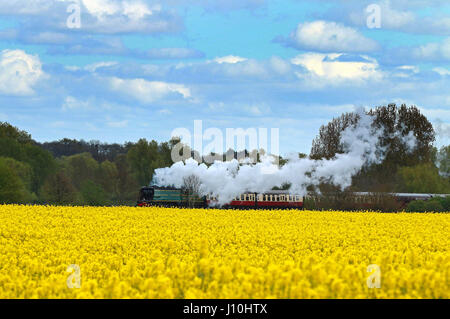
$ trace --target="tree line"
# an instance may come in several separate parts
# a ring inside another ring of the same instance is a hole
[[[450,145],[438,149],[434,146],[435,138],[435,132],[432,125],[416,106],[400,105],[391,104],[371,109],[368,113],[374,117],[373,126],[383,132],[379,145],[384,153],[384,160],[379,164],[365,166],[359,173],[354,176],[350,191],[377,192],[433,193],[450,193]],[[345,147],[340,141],[341,134],[348,126],[355,126],[359,119],[357,113],[352,112],[343,114],[320,128],[318,136],[313,141],[310,157],[314,159],[332,159],[336,154],[345,152]],[[405,137],[413,135],[415,139],[415,147],[408,146]],[[320,191],[338,191],[325,182],[321,187]]]
[[[316,189],[309,189],[313,192],[320,193],[320,205],[316,208],[329,209],[360,209],[361,205],[351,194],[355,192],[369,192],[374,194],[399,193],[417,193],[450,194],[450,145],[438,149],[434,146],[435,138],[435,132],[433,126],[417,107],[402,105],[390,104],[371,109],[368,113],[374,117],[373,127],[383,132],[380,142],[380,148],[383,152],[384,159],[381,163],[364,166],[361,171],[353,177],[352,184],[347,190],[341,190],[325,181]],[[341,115],[320,128],[319,133],[313,142],[310,157],[314,159],[331,159],[337,154],[346,152],[340,138],[342,133],[346,128],[357,125],[359,118],[358,113],[350,112]],[[450,196],[446,199],[438,198],[427,201],[413,201],[406,207],[406,211],[450,211]],[[401,208],[393,196],[385,195],[375,195],[376,199],[370,200],[374,209],[394,211]],[[411,147],[406,141],[408,136],[414,136],[415,146]]]
[[[66,205],[131,205],[135,203],[141,186],[147,185],[153,176],[154,169],[172,165],[171,151],[177,140],[162,143],[141,139],[135,143],[128,142],[123,145],[101,143],[95,140],[90,142],[65,139],[48,143],[39,143],[33,140],[28,133],[17,128],[8,123],[0,122],[0,203],[24,203]]]
[[[173,162],[171,157],[172,149],[181,141],[175,138],[167,142],[159,143],[153,140],[141,139],[135,143],[113,144],[102,143],[98,141],[89,141],[66,139],[52,142],[38,143],[26,132],[7,123],[0,122],[0,203],[26,203],[64,205],[135,205],[140,187],[149,184],[156,168],[171,166]],[[415,106],[389,104],[371,109],[369,113],[375,117],[374,126],[385,131],[380,143],[385,151],[383,163],[364,167],[361,172],[354,176],[352,186],[344,192],[381,192],[450,193],[450,145],[439,149],[434,146],[435,134],[432,124],[428,120]],[[332,159],[336,154],[345,152],[345,146],[340,143],[341,134],[347,127],[356,125],[359,119],[357,113],[344,113],[319,129],[319,133],[313,142],[310,157],[314,159]],[[343,191],[324,181],[318,188],[309,191],[335,194]],[[417,144],[411,152],[401,137],[414,134]],[[239,158],[242,154],[229,149],[222,157],[232,154],[234,158]],[[200,155],[189,149],[187,157]],[[243,154],[247,156],[253,152],[245,150]],[[285,163],[285,159],[280,159],[280,166]],[[308,155],[299,153],[300,158]]]

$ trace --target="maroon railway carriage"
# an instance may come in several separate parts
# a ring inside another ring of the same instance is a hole
[[[245,193],[240,195],[233,199],[230,203],[223,206],[223,208],[250,209],[303,209],[303,197],[299,195],[294,195],[290,194],[285,191],[276,191],[274,190],[269,192],[261,194],[257,193]],[[206,199],[208,206],[216,206],[217,199],[213,197],[207,196]]]

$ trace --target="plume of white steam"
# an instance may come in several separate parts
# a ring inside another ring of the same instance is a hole
[[[450,178],[450,174],[447,169],[450,167],[450,163],[448,161],[449,155],[446,150],[441,150],[437,153],[437,157],[435,163],[435,164],[439,171],[439,175],[445,178]],[[443,121],[437,119],[435,125],[434,123],[436,135],[438,139],[441,143],[443,145],[447,144],[450,140],[450,124],[441,122]]]
[[[450,155],[446,149],[442,148],[441,150],[437,152],[436,160],[435,162],[437,169],[438,167],[438,172],[440,176],[446,178],[450,178],[449,167],[450,169],[450,162],[449,157]]]
[[[289,190],[290,194],[306,195],[308,185],[317,185],[325,181],[344,189],[351,185],[353,175],[357,174],[365,165],[383,162],[385,151],[380,145],[380,137],[384,134],[383,130],[377,130],[372,127],[373,118],[362,109],[357,111],[360,118],[355,128],[351,126],[342,132],[341,142],[344,146],[345,153],[336,155],[332,160],[313,160],[309,158],[300,159],[292,156],[284,166],[280,167],[272,163],[273,159],[269,156],[263,157],[261,163],[241,165],[237,160],[225,162],[217,161],[212,165],[208,167],[204,164],[200,164],[191,159],[173,164],[170,168],[156,169],[153,184],[160,186],[168,186],[183,187],[183,178],[192,175],[198,176],[201,182],[200,193],[204,195],[210,194],[219,198],[219,206],[228,203],[235,197],[246,192],[252,192],[263,193],[269,191],[275,187],[280,187],[284,184],[292,184]],[[416,143],[413,135],[408,135],[405,142],[411,146]]]

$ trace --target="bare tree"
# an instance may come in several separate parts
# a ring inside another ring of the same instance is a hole
[[[190,175],[188,176],[183,178],[183,188],[186,192],[188,196],[188,203],[189,207],[193,207],[196,199],[197,198],[199,197],[199,194],[201,182],[198,176],[194,175]]]

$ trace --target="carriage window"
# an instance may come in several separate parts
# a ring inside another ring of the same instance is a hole
[[[295,196],[295,201],[298,201],[296,202],[301,201],[300,196],[296,195],[298,196]]]
[[[279,198],[279,200],[285,202],[283,201],[287,201],[286,200],[285,196],[286,197],[285,195],[280,195]]]
[[[249,197],[249,201],[255,201],[255,195],[254,194],[250,194]]]
[[[248,200],[247,199],[247,195],[245,193],[243,196],[242,194],[243,200],[244,201]]]

